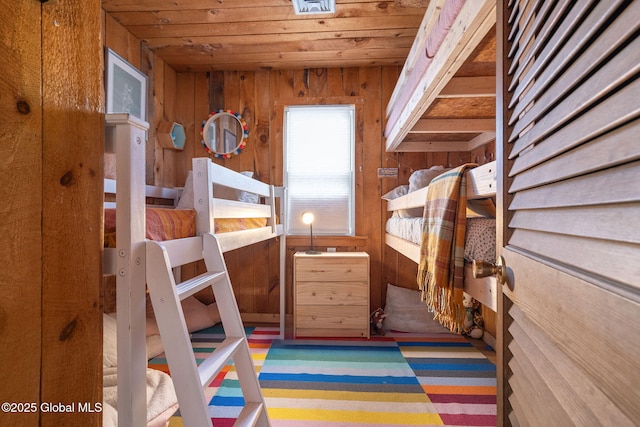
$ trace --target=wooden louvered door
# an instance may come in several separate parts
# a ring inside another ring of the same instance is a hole
[[[501,220],[499,237],[509,276],[499,299],[499,420],[501,425],[540,426],[640,425],[640,78],[640,1],[573,1],[517,0],[498,2],[498,158],[501,186],[498,203]]]

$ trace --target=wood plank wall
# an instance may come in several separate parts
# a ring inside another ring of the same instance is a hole
[[[99,283],[101,279],[102,235],[98,230],[102,229],[103,217],[102,205],[103,173],[102,154],[104,149],[103,42],[100,36],[101,20],[100,0],[90,0],[85,2],[59,2],[42,6],[42,65],[43,127],[42,150],[43,172],[43,281],[42,304],[43,332],[41,398],[43,402],[82,402],[94,405],[102,402],[101,340],[102,312]],[[101,425],[101,414],[72,412],[67,414],[41,413],[41,425]]]
[[[401,184],[406,184],[411,173],[415,170],[436,165],[456,166],[471,161],[482,163],[493,160],[495,148],[493,143],[470,152],[434,153],[388,153],[384,151],[383,124],[384,112],[400,72],[399,67],[374,67],[321,69],[197,72],[177,73],[162,60],[144,49],[137,51],[131,48],[136,42],[121,25],[107,15],[107,45],[143,69],[152,79],[152,97],[150,101],[150,141],[154,141],[155,129],[161,121],[176,121],[184,126],[187,137],[184,149],[180,151],[160,148],[157,143],[148,145],[156,147],[147,155],[147,170],[154,173],[146,182],[164,186],[180,186],[184,184],[193,157],[208,156],[201,144],[200,128],[211,112],[221,108],[234,110],[242,114],[249,127],[248,145],[240,155],[215,162],[238,171],[251,170],[260,181],[282,185],[282,120],[277,111],[277,104],[296,102],[303,104],[320,97],[325,99],[351,97],[364,100],[358,128],[356,200],[356,237],[320,237],[313,242],[320,248],[335,247],[339,250],[366,251],[371,255],[371,310],[384,305],[387,283],[410,288],[415,286],[417,267],[413,262],[384,245],[384,222],[388,216],[381,195]],[[279,309],[278,242],[265,242],[225,254],[240,309],[245,320],[260,321],[275,321]],[[292,314],[292,284],[291,257],[296,251],[308,249],[308,237],[287,237],[287,313]],[[378,167],[398,167],[398,177],[378,179],[377,172]],[[197,265],[182,273],[188,276],[201,271],[202,265]],[[199,295],[206,303],[211,297]]]
[[[42,3],[24,0],[15,1],[1,0],[4,13],[0,19],[0,57],[3,64],[0,79],[0,136],[0,173],[3,199],[0,247],[0,262],[3,266],[0,281],[0,379],[0,401],[34,406],[14,407],[15,412],[3,410],[0,414],[0,426],[18,426],[101,425],[102,415],[98,412],[79,412],[78,402],[95,408],[102,400],[100,277],[102,238],[102,159],[104,135],[102,73],[101,5],[99,1]],[[50,411],[48,403],[77,405],[75,411]]]
[[[376,174],[383,158],[382,114],[399,70],[394,67],[390,69],[373,68],[292,70],[202,73],[182,73],[166,75],[162,87],[166,88],[173,85],[168,79],[175,79],[175,92],[180,94],[173,118],[164,102],[163,120],[176,120],[185,126],[187,142],[183,152],[167,150],[156,156],[156,183],[163,185],[182,185],[189,169],[192,157],[205,156],[206,152],[201,145],[199,132],[202,120],[206,119],[211,110],[222,108],[235,110],[243,115],[249,127],[248,145],[241,154],[230,159],[214,161],[235,170],[251,170],[259,180],[277,185],[282,185],[282,119],[275,105],[298,103],[303,104],[321,98],[328,102],[350,98],[363,102],[358,129],[356,196],[356,238],[323,238],[317,242],[320,248],[335,247],[339,250],[364,250],[372,256],[372,283],[379,284],[382,276],[382,243],[381,226],[383,213],[380,200],[382,185]],[[246,319],[271,320],[278,311],[278,243],[267,242],[225,254],[240,308]],[[289,259],[294,252],[308,248],[308,238],[289,238],[287,253]],[[372,305],[380,306],[382,297],[380,286],[372,286]],[[287,268],[288,312],[291,312],[291,269]],[[380,208],[372,211],[363,207],[373,205]],[[155,119],[161,119],[158,110]],[[161,85],[157,80],[153,87]],[[218,94],[210,98],[209,93]]]
[[[494,148],[492,144],[469,153],[385,153],[382,132],[382,119],[385,106],[397,79],[398,69],[394,67],[292,70],[201,73],[167,73],[165,66],[165,81],[155,81],[156,97],[164,89],[164,102],[155,98],[155,105],[164,104],[164,116],[156,110],[156,120],[176,120],[184,125],[187,133],[187,144],[182,152],[164,149],[156,155],[156,185],[182,185],[189,169],[191,158],[207,155],[201,145],[199,132],[202,120],[206,119],[210,111],[220,108],[232,109],[241,113],[246,120],[250,130],[247,148],[238,156],[216,162],[235,170],[252,170],[261,181],[282,185],[282,118],[277,105],[297,102],[303,104],[321,98],[328,101],[350,97],[364,100],[358,130],[356,200],[356,237],[319,237],[315,242],[320,249],[335,247],[339,250],[367,251],[371,257],[371,309],[384,306],[386,282],[411,288],[415,286],[416,264],[384,246],[384,221],[388,215],[380,196],[400,184],[406,184],[411,173],[415,170],[438,164],[454,166],[471,161],[482,163],[493,159]],[[278,310],[278,261],[277,243],[266,242],[226,254],[226,258],[240,307],[246,320],[273,320]],[[295,251],[308,249],[308,238],[291,236],[287,241],[287,312],[291,314],[291,256]],[[398,178],[379,179],[376,172],[378,167],[399,167]],[[175,115],[168,114],[168,87],[174,87],[180,98],[176,100]]]
[[[0,122],[0,133],[2,140],[0,147],[0,178],[5,185],[0,186],[0,194],[5,201],[0,208],[3,220],[0,224],[0,261],[2,268],[0,279],[0,347],[0,368],[3,380],[0,396],[3,402],[38,402],[40,393],[39,377],[41,373],[42,326],[41,309],[42,275],[41,261],[42,257],[42,134],[41,57],[42,53],[40,31],[23,31],[22,28],[38,28],[41,17],[39,4],[22,1],[16,8],[10,0],[0,0],[3,10],[13,10],[13,14],[0,18],[1,58],[16,66],[3,68],[0,78],[0,110],[3,118]],[[3,411],[0,415],[0,425],[37,425],[38,413],[9,414]]]

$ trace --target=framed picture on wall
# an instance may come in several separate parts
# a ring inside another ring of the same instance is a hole
[[[140,71],[110,49],[106,48],[106,113],[127,113],[146,122],[147,82],[147,76]]]

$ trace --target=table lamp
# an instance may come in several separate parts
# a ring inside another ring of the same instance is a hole
[[[313,213],[309,212],[305,212],[301,214],[301,219],[304,224],[308,224],[310,228],[310,243],[311,245],[310,250],[306,251],[307,254],[320,254],[320,252],[315,250],[314,251],[313,238],[312,224],[314,220],[314,216]]]

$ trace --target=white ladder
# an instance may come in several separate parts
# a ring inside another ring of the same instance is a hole
[[[185,426],[190,427],[212,426],[211,416],[203,390],[230,360],[234,362],[245,404],[234,426],[250,426],[269,427],[270,423],[235,297],[220,247],[214,234],[207,233],[202,236],[161,242],[147,241],[146,254],[147,283],[171,376],[175,387],[182,419]],[[181,304],[182,300],[209,286],[212,287],[219,311],[226,338],[214,352],[198,366],[195,359]],[[205,260],[207,272],[176,285],[171,269],[201,259]]]

